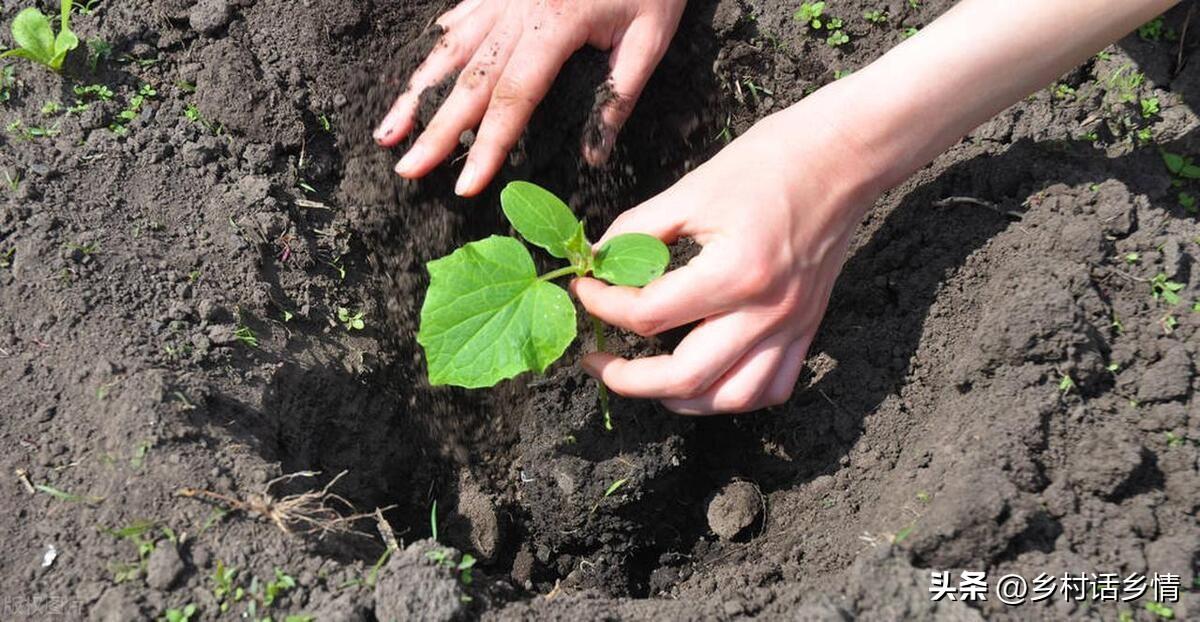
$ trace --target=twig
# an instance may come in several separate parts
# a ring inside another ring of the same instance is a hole
[[[15,474],[23,486],[30,495],[36,494],[36,490],[29,477],[28,472],[24,469],[19,468],[15,470]]]
[[[384,518],[382,509],[376,508],[374,515],[379,533],[385,544],[388,551],[396,551],[400,548],[393,530],[389,523]]]
[[[951,205],[962,204],[971,205],[986,208],[1000,215],[1013,218],[1019,220],[1023,219],[1023,214],[1019,212],[1011,210],[1006,211],[999,208],[996,204],[977,198],[966,196],[951,196],[934,202],[933,205],[937,207],[947,207]]]

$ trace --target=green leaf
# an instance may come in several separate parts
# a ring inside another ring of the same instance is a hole
[[[542,372],[561,356],[576,335],[575,309],[567,293],[556,285],[539,279],[528,249],[519,241],[511,237],[494,236],[466,245],[448,256],[429,262],[430,284],[422,310],[417,340],[425,350],[430,384],[472,388],[488,387],[526,371]]]
[[[1185,158],[1180,155],[1163,151],[1161,155],[1164,162],[1170,172],[1177,174],[1182,170],[1185,165]]]
[[[520,235],[531,243],[544,249],[552,255],[559,258],[569,258],[569,251],[567,245],[579,228],[579,223],[568,206],[552,193],[532,183],[518,181],[509,183],[501,193],[502,208],[506,216]]]
[[[632,233],[618,236],[604,244],[596,254],[593,275],[612,284],[639,287],[644,286],[663,274],[670,260],[669,251],[665,244],[655,237],[640,233]]]
[[[18,54],[18,50],[12,50],[4,55],[10,54],[27,58],[49,65],[56,53],[55,48],[55,38],[49,19],[37,9],[32,7],[21,10],[12,23],[11,29],[13,38],[19,48],[26,53]]]

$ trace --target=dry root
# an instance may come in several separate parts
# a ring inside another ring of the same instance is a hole
[[[183,488],[176,492],[177,496],[205,500],[225,506],[229,511],[240,511],[252,516],[270,521],[286,534],[318,535],[323,537],[331,533],[367,536],[366,534],[353,528],[353,524],[361,520],[374,517],[376,513],[356,513],[355,508],[344,498],[329,491],[334,484],[345,475],[346,471],[340,473],[321,489],[277,498],[270,491],[275,485],[301,477],[308,478],[318,476],[319,472],[304,471],[281,476],[267,482],[261,493],[252,493],[241,499],[201,489]],[[332,501],[350,511],[350,515],[343,515],[330,506]]]

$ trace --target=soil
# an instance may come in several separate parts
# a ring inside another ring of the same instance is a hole
[[[415,333],[428,262],[469,240],[504,231],[496,193],[507,179],[532,179],[570,200],[596,238],[613,216],[664,189],[758,119],[876,57],[945,10],[950,1],[839,0],[827,10],[845,21],[851,42],[836,49],[792,19],[792,3],[696,0],[606,166],[592,169],[579,158],[579,145],[600,135],[591,112],[605,97],[605,56],[585,50],[570,61],[495,184],[478,200],[453,198],[454,163],[418,183],[401,182],[389,172],[396,156],[371,145],[369,129],[439,34],[428,28],[445,1],[166,0],[141,6],[103,1],[72,22],[89,47],[73,54],[62,77],[20,61],[1,105],[0,166],[9,182],[0,206],[0,464],[5,474],[0,619],[148,620],[195,603],[198,620],[307,614],[318,620],[487,619],[899,619],[1154,618],[1141,604],[1073,603],[1056,598],[1014,609],[996,602],[930,602],[930,572],[1178,574],[1182,588],[1176,618],[1200,616],[1200,411],[1196,409],[1200,225],[1178,195],[1200,189],[1171,177],[1158,151],[1200,155],[1200,54],[1188,5],[1166,15],[1174,40],[1130,37],[977,130],[879,203],[861,228],[794,397],[786,406],[738,417],[683,418],[645,401],[614,399],[615,431],[603,430],[593,385],[576,366],[577,348],[545,374],[477,392],[428,387]],[[303,533],[306,524],[269,512],[331,483],[326,501],[345,516],[381,508],[380,517],[343,523],[362,533]],[[613,334],[613,347],[630,356],[669,349],[677,334],[654,340]],[[1177,306],[1151,294],[1159,274],[1181,286]],[[118,117],[145,83],[157,91],[125,123]],[[447,93],[449,82],[423,95],[423,121]],[[346,330],[338,308],[365,313],[364,330]],[[111,87],[111,102],[74,94],[74,86]],[[886,24],[861,19],[867,9],[887,10]],[[1138,102],[1153,98],[1161,109],[1143,117]],[[2,1],[5,24],[22,3]],[[400,547],[389,553],[381,534],[391,531]]]

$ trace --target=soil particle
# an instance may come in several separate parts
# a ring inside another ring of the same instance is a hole
[[[1189,392],[1192,372],[1192,362],[1183,344],[1174,342],[1167,346],[1162,358],[1146,367],[1138,386],[1137,397],[1141,402],[1156,402],[1169,401],[1186,397]]]
[[[179,549],[176,549],[174,544],[166,543],[161,543],[151,552],[149,560],[146,560],[146,584],[158,590],[169,590],[184,572],[184,561],[179,555]]]
[[[115,587],[108,590],[91,609],[88,619],[92,622],[125,622],[142,619],[142,613],[130,595],[121,587]]]
[[[715,534],[725,540],[731,540],[735,538],[756,521],[761,512],[763,503],[761,493],[752,483],[744,481],[735,481],[726,485],[709,500],[706,514],[709,527]]]
[[[430,541],[415,543],[402,551],[395,553],[381,571],[374,593],[375,601],[375,617],[380,620],[409,620],[421,622],[442,622],[461,619],[467,614],[467,608],[463,601],[465,594],[456,578],[446,569],[436,564],[426,556],[426,552],[438,544]]]
[[[1140,445],[1125,425],[1109,425],[1102,428],[1094,427],[1089,430],[1088,435],[1080,444],[1078,453],[1074,454],[1080,462],[1073,468],[1067,470],[1073,482],[1082,492],[1107,498],[1111,497],[1126,485],[1143,464],[1145,457]]]
[[[188,15],[188,22],[194,30],[211,35],[223,28],[230,22],[233,13],[232,8],[228,0],[199,0],[191,9]]]

